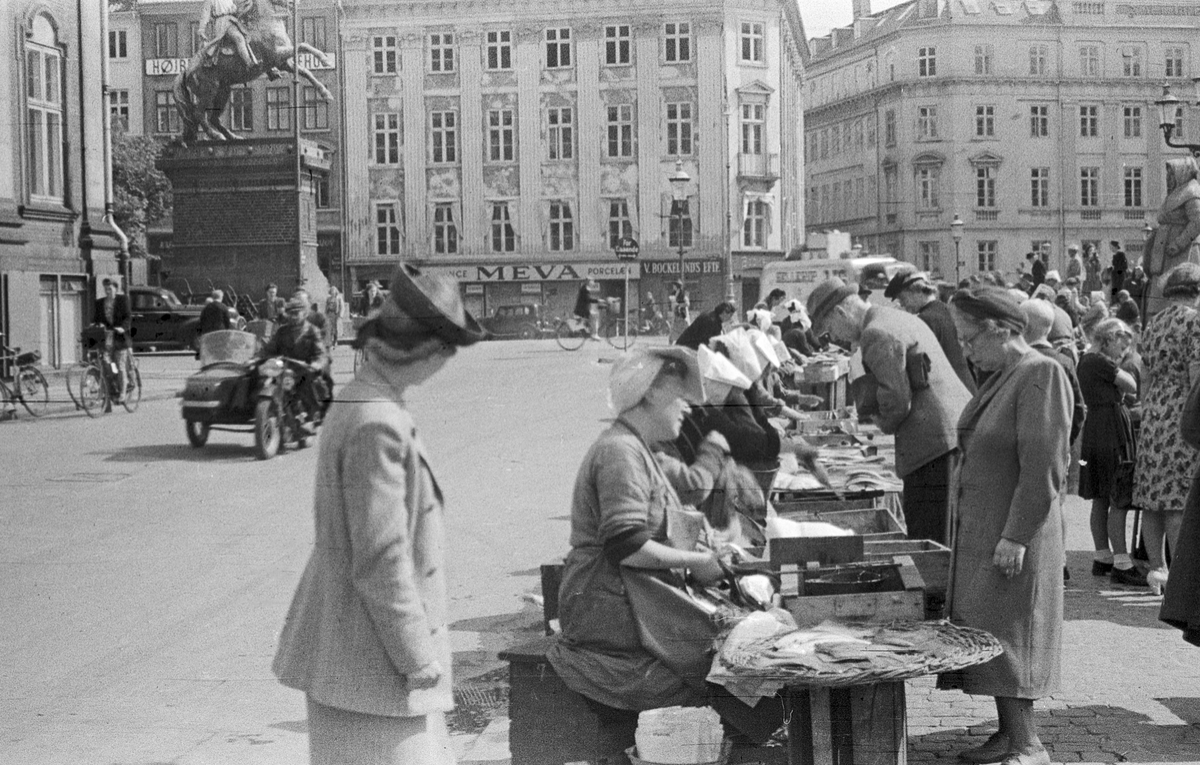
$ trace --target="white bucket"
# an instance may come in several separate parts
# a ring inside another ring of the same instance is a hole
[[[724,734],[719,715],[709,707],[668,707],[640,712],[635,734],[636,754],[639,759],[657,765],[699,765],[718,762],[721,758]]]

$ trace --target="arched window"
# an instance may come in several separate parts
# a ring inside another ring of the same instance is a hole
[[[63,157],[64,99],[62,51],[59,46],[55,25],[45,14],[39,14],[31,19],[25,43],[25,124],[26,188],[31,201],[63,203],[64,199],[64,161]]]

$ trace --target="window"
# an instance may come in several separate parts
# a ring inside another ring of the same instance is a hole
[[[179,131],[179,119],[175,104],[174,92],[168,91],[155,91],[155,133],[174,133]]]
[[[1045,137],[1049,136],[1048,119],[1049,107],[1045,105],[1035,105],[1030,107],[1030,133],[1031,137]]]
[[[919,77],[931,77],[936,76],[936,47],[920,47],[918,50],[918,56],[917,60]]]
[[[995,166],[988,165],[975,167],[976,183],[976,206],[980,208],[996,208],[996,170]]]
[[[767,243],[767,226],[769,218],[769,208],[766,202],[759,200],[752,200],[746,203],[746,214],[743,226],[743,246],[747,248],[765,248]]]
[[[765,62],[764,43],[764,24],[755,22],[741,22],[740,27],[740,60],[744,63],[761,63]]]
[[[305,86],[302,91],[303,129],[308,130],[325,130],[329,128],[328,110],[329,104],[321,97],[316,88]]]
[[[452,111],[437,111],[430,114],[431,161],[435,163],[453,163],[457,161],[457,113]]]
[[[1131,208],[1139,208],[1143,206],[1143,170],[1139,167],[1126,167],[1124,170],[1124,206]]]
[[[937,106],[919,106],[917,109],[917,140],[932,140],[937,139],[938,135],[937,124]]]
[[[317,15],[316,17],[305,17],[301,19],[301,42],[307,43],[318,49],[323,51],[327,49],[327,38],[326,19]]]
[[[201,36],[200,26],[198,21],[189,22],[188,43],[187,54],[189,58],[204,49],[205,41]]]
[[[177,25],[172,22],[163,22],[152,25],[152,48],[155,58],[178,58],[177,31]]]
[[[1170,77],[1184,77],[1184,59],[1185,53],[1184,48],[1176,46],[1165,47],[1164,56],[1164,62],[1165,76]]]
[[[291,87],[282,86],[266,88],[267,131],[283,131],[291,129],[291,111],[290,107],[291,93]]]
[[[991,105],[975,106],[975,133],[976,137],[995,137],[995,107]]]
[[[894,147],[897,141],[896,128],[896,115],[895,111],[890,109],[885,112],[884,119],[884,127],[885,137],[884,142],[886,147]]]
[[[316,178],[314,183],[315,201],[316,208],[321,209],[328,209],[331,207],[330,188],[330,181],[328,176],[325,176]]]
[[[622,199],[613,199],[609,201],[608,226],[608,240],[610,249],[615,249],[622,238],[633,238],[633,229],[626,200]]]
[[[993,67],[994,51],[993,46],[989,44],[983,45],[976,45],[974,49],[974,73],[977,75],[989,75],[993,74]]]
[[[236,130],[253,131],[253,92],[245,86],[238,86],[230,90],[229,110],[231,129]]]
[[[690,23],[684,22],[667,22],[664,26],[664,60],[668,63],[683,63],[691,61],[691,46]]]
[[[546,68],[566,68],[571,66],[571,30],[567,28],[554,28],[545,30],[546,52]]]
[[[853,134],[853,142],[855,147],[861,149],[863,145],[863,118],[858,118],[852,122]]]
[[[937,274],[941,272],[940,243],[935,241],[923,241],[919,243],[919,261],[921,269],[926,272],[932,274]]]
[[[488,70],[510,70],[512,66],[512,40],[511,31],[505,30],[491,31],[486,33],[486,60],[485,65]]]
[[[1048,45],[1040,44],[1034,44],[1029,47],[1029,74],[1032,76],[1045,76],[1047,73],[1049,53],[1049,49]]]
[[[666,108],[667,134],[667,154],[673,156],[691,155],[693,151],[693,138],[692,105],[689,101],[682,103],[667,103]]]
[[[605,48],[605,65],[627,65],[631,63],[631,33],[629,24],[609,25],[604,28]]]
[[[1124,106],[1123,111],[1124,135],[1127,138],[1140,138],[1142,135],[1142,128],[1141,107],[1137,106]]]
[[[400,164],[400,115],[396,113],[375,113],[373,117],[374,155],[374,164]]]
[[[607,118],[607,157],[612,158],[625,158],[633,156],[633,138],[632,105],[624,104],[608,106],[606,110]]]
[[[742,104],[742,130],[741,153],[752,155],[761,155],[763,151],[763,145],[765,121],[765,104]],[[836,127],[833,131],[834,136],[840,135]]]
[[[495,162],[506,162],[514,160],[514,111],[507,109],[501,110],[488,110],[488,160]]]
[[[516,248],[516,234],[511,219],[508,202],[492,202],[491,207],[491,219],[490,246],[492,252],[513,252]]]
[[[109,91],[108,98],[109,103],[110,121],[114,127],[118,127],[123,131],[128,131],[129,127],[130,110],[129,101],[129,90],[122,90],[114,89]]]
[[[568,160],[573,158],[573,118],[572,109],[568,107],[561,107],[548,109],[548,140],[549,160]]]
[[[397,72],[397,37],[389,35],[384,36],[373,36],[372,41],[372,52],[373,74],[393,74]]]
[[[1099,179],[1100,173],[1100,167],[1081,167],[1079,172],[1080,182],[1080,207],[1098,207],[1100,203],[1099,189],[1100,185]]]
[[[383,256],[398,256],[401,251],[401,232],[398,222],[398,205],[394,203],[376,203],[376,234],[377,254]]]
[[[1174,129],[1172,135],[1173,139],[1178,140],[1182,140],[1184,137],[1184,121],[1185,111],[1184,107],[1180,106],[1175,108],[1174,121]]]
[[[1136,46],[1125,46],[1121,48],[1122,68],[1122,76],[1127,77],[1142,77],[1142,52],[1140,47]]]
[[[434,204],[433,230],[434,242],[434,252],[438,254],[453,254],[458,252],[458,234],[454,219],[452,205],[448,203]]]
[[[829,128],[830,140],[830,152],[831,156],[837,156],[841,151],[841,139],[842,135],[839,126],[835,125]]]
[[[1080,137],[1098,137],[1099,131],[1099,105],[1082,105],[1079,107],[1080,133]]]
[[[876,146],[877,134],[875,115],[872,114],[864,118],[866,130],[866,143],[868,147],[872,147]]]
[[[110,30],[108,34],[108,57],[115,60],[128,58],[127,30]]]
[[[64,197],[63,124],[62,62],[54,29],[44,16],[37,16],[34,25],[34,33],[26,42],[26,126],[26,146],[28,169],[27,187],[30,196],[48,198],[61,203]]]
[[[936,166],[917,167],[916,177],[918,206],[922,209],[939,209],[940,168]]]
[[[549,250],[554,251],[568,251],[574,249],[574,235],[573,220],[569,204],[565,202],[551,202],[549,206]]]
[[[990,272],[996,270],[998,243],[996,240],[982,240],[977,242],[977,264],[979,272]]]
[[[1085,45],[1080,47],[1079,51],[1080,59],[1080,75],[1086,77],[1100,77],[1100,48],[1096,45]]]
[[[689,200],[672,200],[671,211],[668,217],[668,244],[670,248],[691,247],[693,242],[693,229]]]
[[[1032,168],[1030,172],[1030,202],[1032,207],[1048,207],[1050,203],[1050,181],[1049,183],[1050,169],[1047,167]]]
[[[828,137],[827,130],[823,129],[818,133],[819,155],[821,159],[825,159],[829,156]]]
[[[454,49],[454,33],[435,33],[429,35],[430,57],[430,72],[455,72]]]

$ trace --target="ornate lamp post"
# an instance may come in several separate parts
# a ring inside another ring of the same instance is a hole
[[[955,284],[956,289],[961,280],[961,272],[962,264],[960,252],[960,247],[963,236],[964,223],[956,213],[953,220],[950,224],[951,234],[955,247],[955,273],[956,277]]]
[[[677,160],[674,173],[669,178],[672,192],[677,241],[678,245],[679,271],[679,281],[685,284],[684,258],[685,254],[684,245],[684,208],[687,201],[687,187],[691,180],[690,175],[683,169],[681,160]]]
[[[1159,126],[1164,136],[1164,141],[1169,147],[1189,150],[1193,156],[1200,157],[1200,144],[1196,144],[1184,142],[1176,142],[1172,140],[1176,127],[1176,114],[1178,109],[1184,105],[1183,101],[1171,93],[1169,84],[1164,83],[1162,97],[1154,102],[1159,106],[1160,117]],[[1193,83],[1199,95],[1200,93],[1200,77],[1193,78]]]

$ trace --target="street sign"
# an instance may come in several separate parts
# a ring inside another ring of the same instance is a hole
[[[617,241],[614,251],[618,259],[630,261],[635,260],[639,257],[640,249],[637,241],[628,237],[623,237]]]

